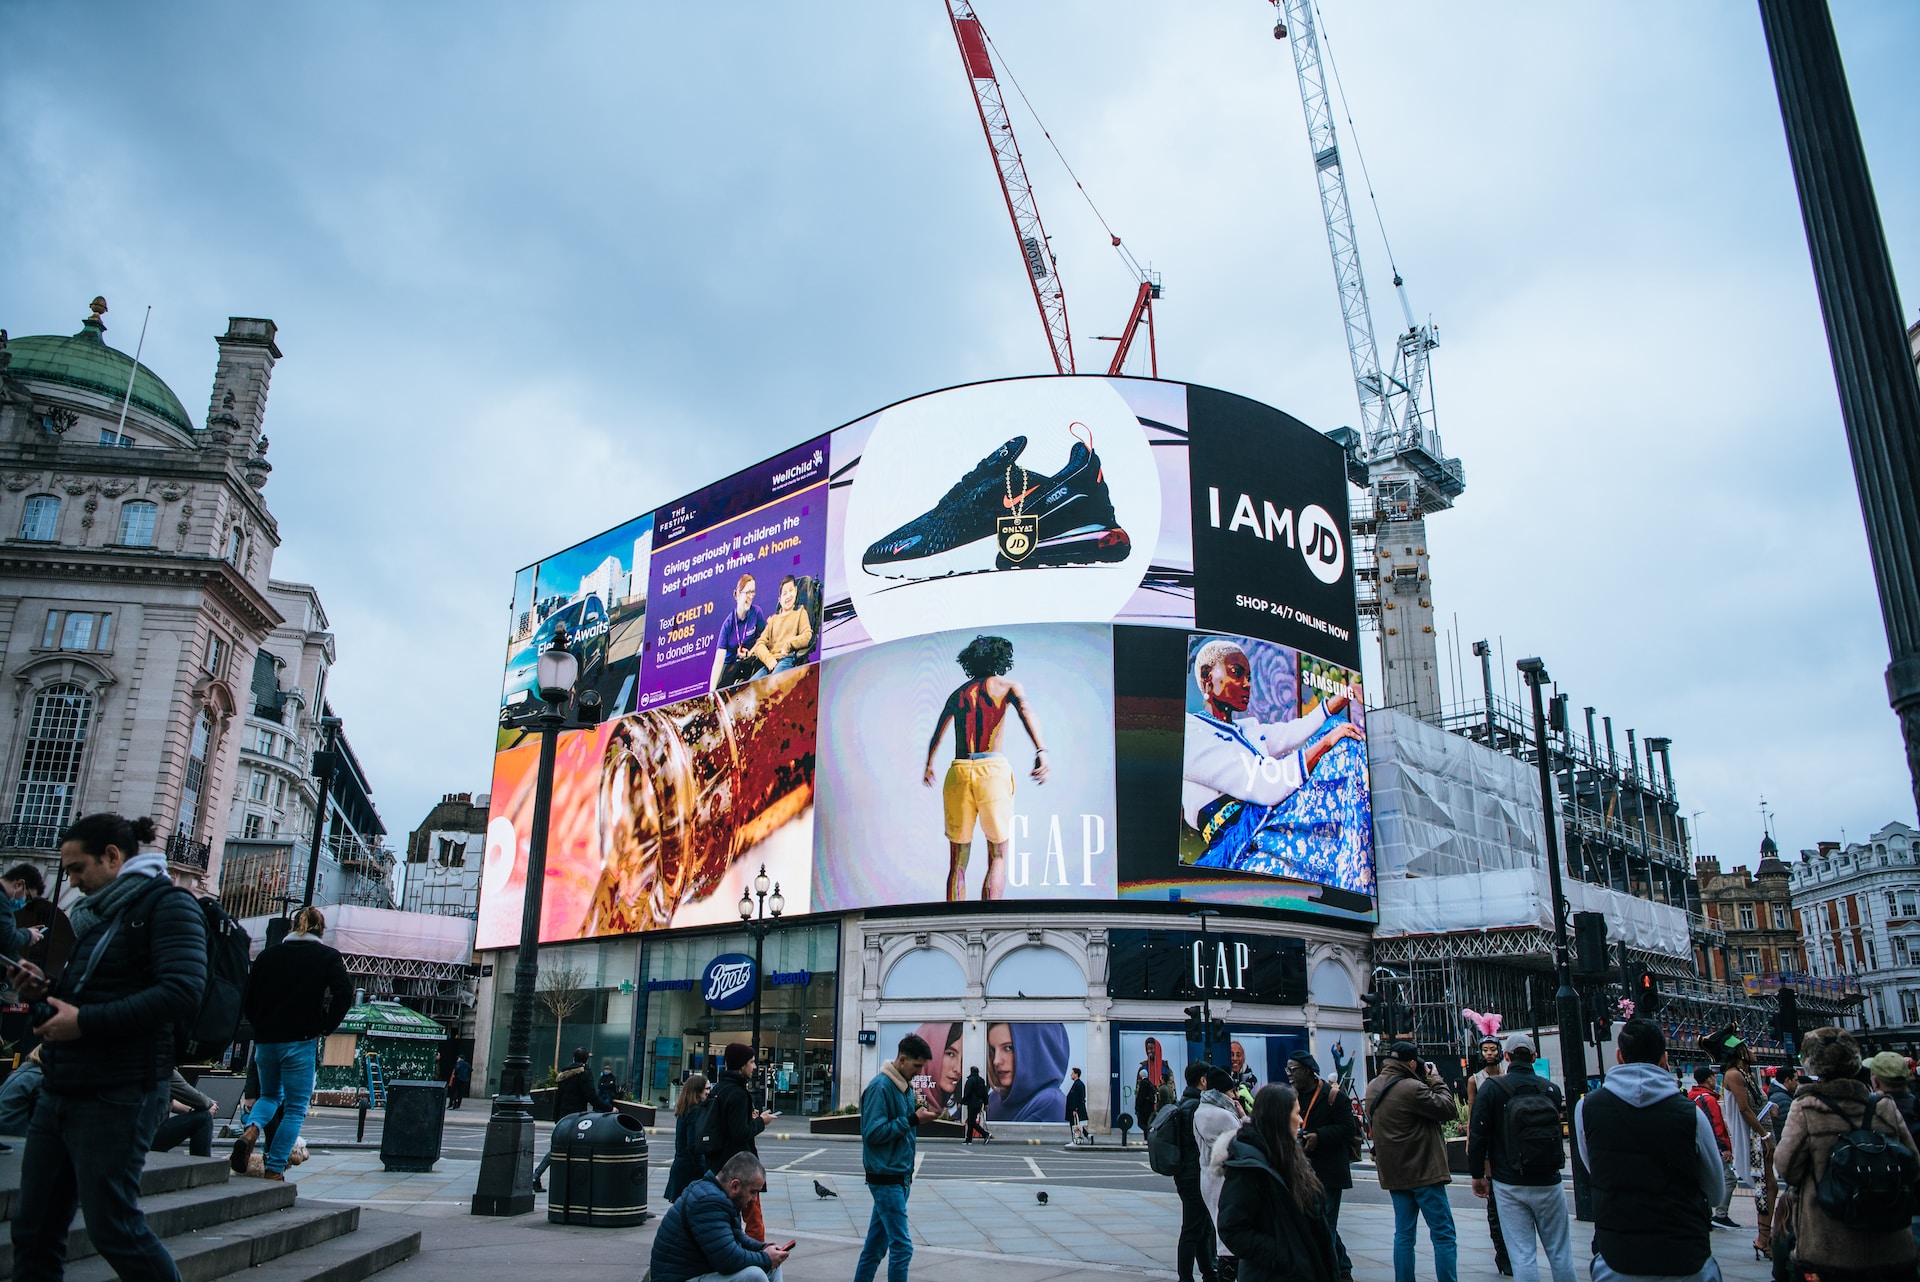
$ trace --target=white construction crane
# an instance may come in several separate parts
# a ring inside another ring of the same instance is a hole
[[[1275,39],[1291,41],[1361,415],[1362,432],[1341,429],[1331,434],[1347,448],[1349,478],[1368,489],[1368,501],[1354,506],[1352,525],[1362,624],[1376,629],[1381,651],[1384,705],[1431,721],[1440,714],[1438,658],[1424,518],[1449,507],[1465,487],[1461,462],[1445,456],[1435,421],[1428,358],[1438,343],[1436,326],[1415,322],[1400,273],[1392,275],[1407,325],[1396,336],[1392,372],[1381,369],[1314,13],[1314,0],[1276,0]]]

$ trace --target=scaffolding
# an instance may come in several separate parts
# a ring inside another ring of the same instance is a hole
[[[277,916],[304,902],[310,848],[306,842],[229,838],[224,849],[218,894],[222,909],[235,918]],[[390,909],[395,907],[393,892],[394,855],[378,842],[342,834],[325,840],[316,873],[314,903],[322,907],[339,904]]]

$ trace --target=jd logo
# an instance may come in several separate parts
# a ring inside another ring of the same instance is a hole
[[[1344,541],[1337,524],[1326,510],[1317,504],[1308,505],[1296,516],[1291,508],[1277,509],[1271,501],[1261,501],[1257,511],[1251,495],[1240,493],[1227,517],[1225,527],[1230,533],[1244,531],[1264,541],[1283,542],[1289,547],[1298,546],[1310,572],[1323,583],[1335,583],[1345,570]],[[1212,528],[1221,528],[1223,520],[1221,496],[1219,488],[1209,487],[1209,517]]]
[[[1310,571],[1322,582],[1331,584],[1341,576],[1345,566],[1344,544],[1336,523],[1324,509],[1317,505],[1309,505],[1300,513],[1299,526],[1302,554]]]

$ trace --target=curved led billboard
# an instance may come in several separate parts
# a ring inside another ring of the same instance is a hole
[[[541,938],[556,941],[736,920],[741,888],[765,866],[792,913],[979,899],[1223,901],[1372,921],[1374,872],[1345,468],[1341,448],[1283,412],[1215,389],[1161,381],[1069,375],[958,386],[891,405],[527,567],[515,577],[478,934],[481,949],[517,944],[538,744],[506,723],[533,700],[533,657],[564,628],[608,714],[604,725],[561,737],[552,810]]]

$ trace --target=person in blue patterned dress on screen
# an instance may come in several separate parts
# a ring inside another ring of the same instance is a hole
[[[1192,669],[1206,709],[1187,717],[1182,805],[1185,821],[1203,837],[1207,851],[1193,862],[1196,866],[1291,877],[1370,893],[1372,880],[1363,852],[1353,849],[1366,822],[1359,809],[1365,775],[1364,736],[1352,720],[1346,693],[1329,696],[1304,717],[1263,723],[1244,716],[1252,699],[1252,666],[1243,647],[1229,638],[1213,638],[1199,647]],[[1316,767],[1331,756],[1334,767],[1316,776]]]

